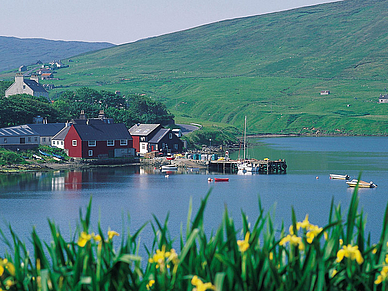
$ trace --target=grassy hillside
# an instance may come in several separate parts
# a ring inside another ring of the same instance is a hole
[[[101,89],[140,93],[165,103],[179,122],[227,123],[242,128],[244,115],[248,115],[248,133],[307,133],[388,134],[388,104],[377,104],[378,97],[388,85],[388,1],[376,0],[348,0],[282,12],[219,22],[184,31],[144,40],[72,58],[73,62],[69,68],[58,71],[59,81],[50,81],[60,87],[51,92],[52,96],[64,90],[84,86]],[[323,97],[319,94],[321,90],[330,90],[331,94]]]
[[[83,53],[94,51],[114,46],[113,44],[104,42],[91,42],[69,41],[56,41],[36,38],[24,39],[10,37],[0,36],[0,72],[17,68],[23,65],[30,65],[35,63],[39,60],[47,63],[53,60],[59,60]]]

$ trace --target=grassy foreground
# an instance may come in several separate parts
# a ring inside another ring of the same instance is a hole
[[[386,211],[380,240],[372,246],[369,235],[364,232],[365,221],[363,212],[358,213],[358,197],[356,188],[349,206],[347,215],[343,215],[340,206],[331,205],[327,225],[322,228],[309,222],[307,214],[303,222],[297,222],[292,210],[292,225],[287,228],[283,226],[280,231],[274,229],[273,220],[262,208],[259,200],[259,217],[251,224],[242,211],[242,229],[237,229],[226,208],[219,228],[208,237],[204,230],[204,212],[210,192],[206,195],[193,219],[191,203],[189,207],[186,233],[182,229],[178,242],[171,239],[168,226],[168,216],[163,223],[155,217],[151,224],[154,234],[153,245],[145,247],[148,257],[139,257],[140,243],[137,242],[144,225],[135,232],[124,237],[112,230],[104,231],[99,226],[95,234],[90,226],[91,200],[84,216],[80,210],[79,229],[75,232],[72,241],[66,241],[58,228],[53,222],[49,222],[52,235],[52,242],[43,242],[33,229],[31,237],[34,251],[30,253],[26,246],[10,228],[12,240],[8,241],[3,231],[0,231],[3,241],[13,250],[0,258],[0,290],[195,290],[199,291],[210,290],[388,290],[388,245],[388,211]],[[175,244],[179,244],[179,250],[172,249]]]

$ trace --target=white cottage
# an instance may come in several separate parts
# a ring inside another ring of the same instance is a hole
[[[34,96],[42,96],[47,98],[48,99],[49,98],[49,94],[41,84],[39,84],[39,80],[37,76],[33,75],[28,79],[24,78],[23,74],[21,73],[17,73],[15,77],[15,81],[5,92],[5,97],[8,97],[12,95],[22,94],[26,94]]]

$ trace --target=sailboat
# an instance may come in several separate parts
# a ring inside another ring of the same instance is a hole
[[[251,162],[246,159],[246,147],[247,149],[246,142],[246,133],[247,117],[245,116],[244,128],[243,147],[243,161],[239,164],[237,165],[238,169],[238,171],[240,171],[244,173],[247,172],[257,172],[257,167],[251,163]]]

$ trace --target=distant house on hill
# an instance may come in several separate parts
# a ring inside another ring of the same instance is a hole
[[[22,72],[27,71],[27,67],[24,65],[23,65],[19,67],[19,72]]]
[[[42,96],[47,98],[48,99],[49,98],[49,94],[41,84],[39,84],[39,80],[37,76],[33,75],[28,79],[24,78],[23,74],[21,73],[17,73],[15,77],[15,81],[5,92],[5,97],[8,97],[12,95],[22,94],[26,94],[34,96]]]
[[[379,103],[388,103],[388,94],[384,95],[380,94],[379,101]]]
[[[330,93],[330,91],[328,90],[322,90],[320,93],[320,95],[329,95]]]

